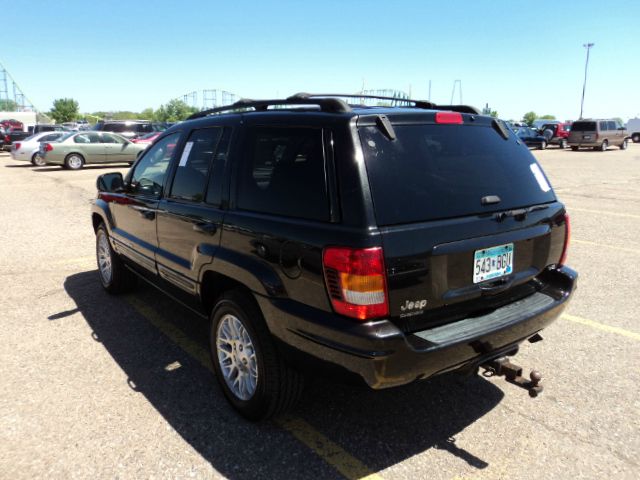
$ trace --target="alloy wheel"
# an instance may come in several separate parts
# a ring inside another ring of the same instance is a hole
[[[216,334],[216,352],[220,368],[226,384],[233,394],[238,398],[245,401],[251,399],[256,392],[258,377],[258,367],[256,353],[252,339],[240,319],[231,314],[226,314],[220,320]]]

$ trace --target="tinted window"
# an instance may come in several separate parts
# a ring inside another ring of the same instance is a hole
[[[608,126],[606,121],[600,121],[599,123],[599,127],[600,131],[604,131],[608,130]]]
[[[213,167],[209,176],[209,181],[206,198],[206,202],[215,205],[220,206],[222,202],[222,182],[231,136],[231,128],[226,127],[224,131],[223,135],[218,145],[214,160]]]
[[[193,131],[185,145],[175,175],[171,191],[171,197],[192,201],[200,202],[204,200],[205,188],[209,170],[222,130],[221,128],[208,128]]]
[[[329,219],[329,205],[325,177],[325,165],[323,151],[321,129],[286,128],[256,128],[250,131],[246,150],[247,154],[239,171],[238,188],[238,206],[243,209],[287,216],[325,221]]]
[[[131,193],[158,197],[161,194],[167,169],[179,138],[180,132],[175,132],[156,143],[147,150],[136,165],[131,177],[130,183]]]
[[[607,126],[609,131],[610,130],[612,131],[617,129],[615,121],[607,121]]]
[[[596,123],[591,121],[577,121],[579,122],[574,122],[571,127],[571,131],[596,131]]]
[[[506,140],[491,127],[442,125],[406,125],[394,127],[398,139],[391,142],[375,127],[360,128],[360,132],[378,225],[388,225],[462,216],[521,207],[554,201],[555,197],[533,156],[511,137]],[[500,203],[482,206],[481,198],[495,194],[501,198]]]

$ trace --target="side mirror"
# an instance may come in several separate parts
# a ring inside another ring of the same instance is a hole
[[[124,191],[124,180],[122,174],[119,172],[114,172],[101,175],[97,178],[96,184],[98,191],[105,192],[118,193]]]

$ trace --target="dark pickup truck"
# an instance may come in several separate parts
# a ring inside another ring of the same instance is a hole
[[[32,135],[31,133],[20,130],[13,130],[6,132],[3,136],[3,142],[0,146],[3,150],[9,151],[13,142],[22,140]]]

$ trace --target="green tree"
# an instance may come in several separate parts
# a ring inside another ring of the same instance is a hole
[[[154,112],[153,108],[147,108],[140,112],[137,116],[137,118],[143,120],[153,120],[154,118]]]
[[[498,116],[498,112],[494,110],[490,112],[490,116],[494,118],[497,118]]]
[[[58,123],[70,122],[76,119],[79,114],[79,107],[78,102],[70,98],[54,99],[52,110],[50,112],[50,116]]]
[[[535,112],[531,111],[526,113],[523,116],[523,121],[529,126],[533,126],[533,122],[538,118]]]
[[[15,101],[7,99],[4,99],[0,100],[0,111],[9,112],[17,111],[18,105]]]
[[[556,117],[553,115],[548,114],[540,117],[540,119],[549,120],[556,120]]]
[[[175,122],[184,120],[189,116],[199,111],[197,108],[188,106],[185,102],[177,99],[169,101],[166,105],[162,105],[155,111],[155,120],[163,122]]]

